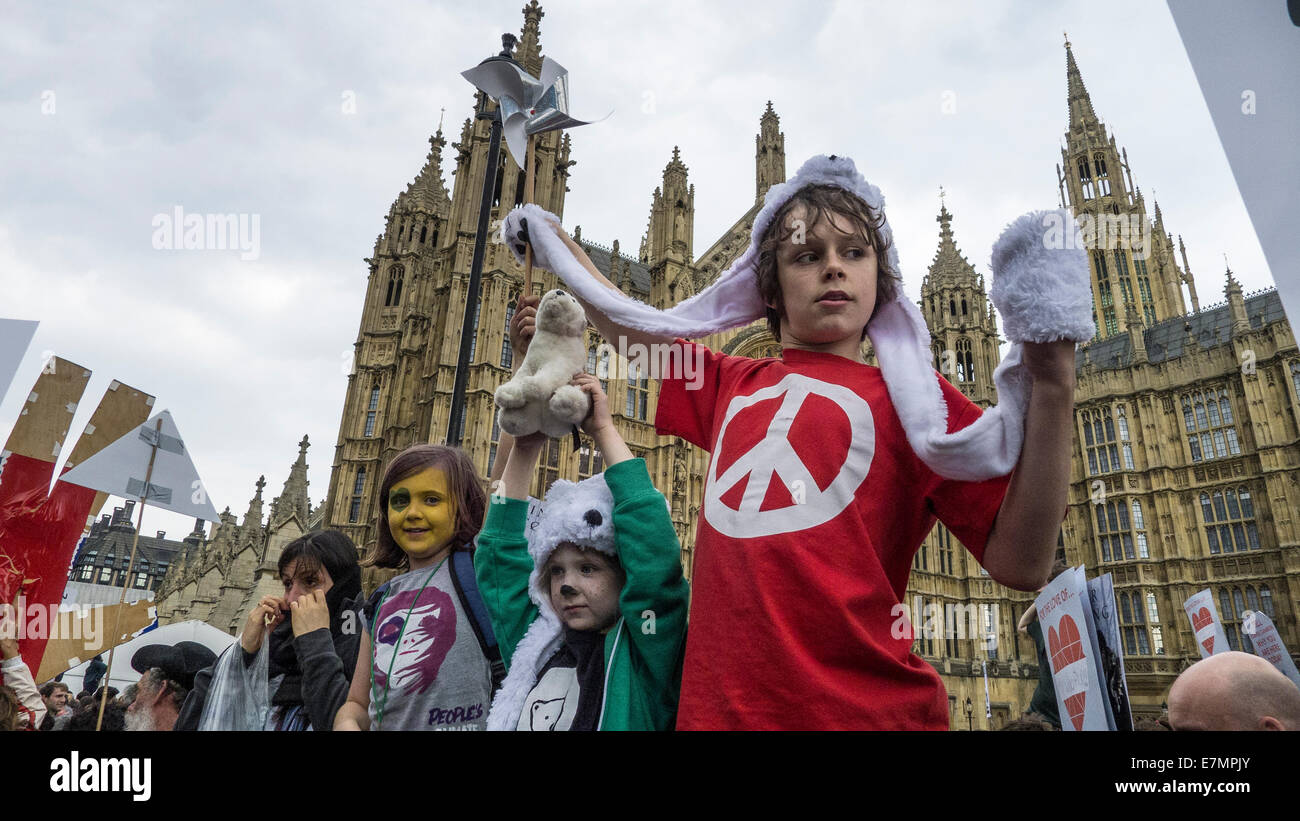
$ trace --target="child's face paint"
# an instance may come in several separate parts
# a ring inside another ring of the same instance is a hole
[[[841,214],[830,213],[814,226],[804,228],[801,244],[793,240],[801,238],[798,231],[778,247],[778,278],[785,309],[781,327],[782,340],[794,343],[799,347],[838,353],[843,347],[851,358],[860,346],[861,334],[875,308],[878,271],[878,260],[875,250],[855,232],[849,218]],[[788,219],[796,228],[805,217],[803,209],[795,209]]]
[[[546,567],[552,605],[555,611],[570,629],[582,631],[603,631],[613,626],[619,615],[619,598],[625,579],[624,573],[605,556],[594,550],[584,551],[566,543],[554,551]]]
[[[419,559],[436,553],[449,543],[456,531],[456,506],[451,494],[448,480],[444,472],[435,468],[430,468],[395,483],[390,490],[388,498],[388,523],[391,535],[398,546],[413,559]]]

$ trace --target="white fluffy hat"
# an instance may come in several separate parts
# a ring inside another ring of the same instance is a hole
[[[866,328],[890,396],[914,452],[937,474],[954,480],[979,481],[1011,473],[1020,456],[1031,378],[1021,362],[1022,342],[1085,341],[1094,335],[1088,265],[1077,225],[1068,210],[1027,213],[1006,228],[994,247],[992,299],[1004,321],[1011,349],[992,375],[1000,401],[971,425],[953,434],[947,434],[947,408],[933,363],[929,331],[918,308],[898,287],[895,299],[880,305]],[[556,273],[582,299],[619,326],[658,335],[696,338],[754,322],[766,315],[757,280],[758,243],[776,213],[799,190],[808,185],[834,185],[851,192],[882,214],[881,237],[889,246],[887,260],[892,270],[901,271],[879,188],[866,181],[848,156],[813,156],[787,182],[771,187],[755,220],[748,249],[705,290],[666,310],[659,310],[596,282],[552,231],[540,227],[559,219],[531,203],[514,209],[502,224],[503,240],[523,260],[522,221],[528,218],[535,263]]]
[[[527,534],[528,551],[535,564],[529,579],[529,596],[540,612],[514,650],[505,681],[494,699],[488,716],[487,730],[514,730],[528,694],[536,684],[538,673],[560,646],[563,626],[551,604],[548,580],[542,577],[542,571],[551,555],[560,545],[568,543],[616,557],[618,553],[613,524],[613,497],[602,473],[579,482],[556,480],[547,493],[539,516],[529,522]]]

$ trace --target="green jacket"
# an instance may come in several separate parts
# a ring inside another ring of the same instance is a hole
[[[620,620],[605,636],[604,652],[606,689],[600,730],[671,730],[675,723],[685,642],[690,589],[682,573],[679,543],[663,496],[652,484],[643,459],[635,458],[610,466],[604,474],[614,500],[613,522],[626,581],[620,595]],[[489,610],[503,660],[510,666],[515,648],[539,613],[527,592],[533,565],[524,536],[529,504],[521,500],[492,498],[474,559],[479,590]]]

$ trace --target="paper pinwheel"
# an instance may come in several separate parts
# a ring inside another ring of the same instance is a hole
[[[538,133],[589,124],[596,121],[581,121],[569,116],[568,71],[549,57],[544,57],[540,80],[531,76],[522,67],[510,60],[489,60],[461,74],[465,78],[499,104],[503,128],[509,152],[522,169],[526,155],[527,137]]]

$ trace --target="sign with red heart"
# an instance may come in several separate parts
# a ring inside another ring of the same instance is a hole
[[[1093,645],[1086,634],[1088,622],[1082,608],[1090,605],[1085,581],[1081,568],[1064,572],[1043,589],[1035,603],[1047,643],[1048,654],[1061,716],[1070,718],[1063,728],[1078,730],[1110,730],[1106,714],[1100,676],[1092,654],[1086,649]]]
[[[1207,658],[1216,652],[1224,652],[1231,649],[1215,607],[1211,590],[1207,588],[1188,598],[1184,604],[1184,608],[1192,625],[1202,658]]]

